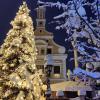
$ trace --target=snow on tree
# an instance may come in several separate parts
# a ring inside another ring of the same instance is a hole
[[[84,61],[83,59],[82,62],[91,61],[100,61],[100,1],[98,0],[88,1],[90,0],[66,0],[66,3],[62,3],[58,1],[59,2],[54,3],[54,1],[52,0],[52,2],[44,2],[39,0],[38,2],[41,6],[54,7],[58,8],[59,10],[62,9],[63,9],[63,12],[60,14],[54,17],[54,21],[51,22],[53,23],[57,23],[56,29],[65,29],[66,31],[67,36],[65,40],[67,44],[68,41],[73,41],[74,39],[75,43],[74,46],[76,47],[79,53],[80,54],[84,57]],[[58,19],[63,18],[64,20],[64,22],[63,22]],[[87,7],[91,10],[87,13],[87,11],[88,9],[85,8]],[[88,13],[91,12],[91,16],[88,16]],[[92,50],[92,54],[91,52]]]
[[[78,68],[74,70],[74,74],[77,75],[82,75],[83,74],[94,79],[100,79],[100,73],[98,72],[89,72],[84,70],[80,68]]]
[[[44,98],[43,89],[44,86],[41,79],[41,75],[36,67],[35,63],[37,52],[35,44],[34,33],[33,29],[33,25],[31,17],[29,15],[29,10],[26,3],[24,2],[22,6],[20,6],[19,10],[14,20],[14,21],[10,22],[13,27],[8,33],[3,45],[1,46],[0,53],[0,100],[46,100],[42,98]]]

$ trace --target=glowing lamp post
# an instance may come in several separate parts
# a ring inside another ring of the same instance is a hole
[[[51,92],[50,81],[50,77],[53,65],[53,61],[52,56],[53,55],[49,54],[47,56],[46,66],[45,67],[46,79],[47,90],[45,94],[47,98],[51,96]]]

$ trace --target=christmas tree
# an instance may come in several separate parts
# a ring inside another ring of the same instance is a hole
[[[18,13],[17,13],[15,18],[14,21],[10,22],[13,27],[8,33],[3,45],[1,46],[0,53],[0,100],[42,100],[40,99],[44,100],[44,90],[43,88],[44,86],[41,79],[41,75],[37,69],[35,63],[37,52],[35,44],[34,36],[33,25],[31,17],[29,16],[29,12],[30,12],[27,6],[26,2],[24,2],[22,6],[20,6]]]

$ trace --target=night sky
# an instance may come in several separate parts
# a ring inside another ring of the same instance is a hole
[[[6,34],[9,30],[11,27],[10,23],[14,18],[17,12],[19,7],[22,3],[23,0],[0,0],[0,46],[3,42],[4,38],[6,38]],[[48,24],[53,20],[53,16],[57,15],[61,13],[61,10],[59,10],[56,8],[50,9],[52,8],[47,8],[46,15],[46,19],[47,23],[46,24],[46,28],[49,32],[53,32],[54,36],[54,41],[57,43],[66,47],[70,47],[69,44],[70,43],[65,43],[66,33],[64,30],[55,30],[55,28],[56,24]],[[35,8],[37,7],[37,0],[26,0],[27,2],[27,4],[30,10],[31,10],[30,14],[32,18],[34,23],[34,28],[35,26],[35,22],[36,24],[35,20],[36,16]],[[67,1],[65,0],[41,0],[44,1],[49,1],[47,2],[51,1],[55,2],[58,1],[63,2],[63,3]],[[91,14],[89,10],[89,13],[87,12],[88,13],[86,14]],[[88,7],[87,10],[88,11]],[[91,15],[88,15],[89,16]]]
[[[9,30],[11,27],[10,23],[14,18],[17,12],[19,7],[22,3],[22,0],[0,0],[0,45],[2,44],[4,39],[6,38],[6,34]],[[55,42],[61,45],[62,45],[66,46],[65,41],[66,33],[62,30],[58,31],[54,29],[56,28],[53,28],[57,25],[55,24],[56,25],[47,24],[53,20],[53,16],[54,16],[56,12],[56,14],[60,13],[60,11],[56,9],[52,9],[48,8],[46,12],[47,23],[46,24],[46,28],[49,32],[53,32],[54,36],[54,38]],[[37,0],[26,0],[29,8],[31,10],[30,14],[34,22],[34,26],[35,28],[35,24],[36,22],[35,23],[36,14],[35,9],[37,6]],[[54,0],[55,3],[57,0]],[[47,1],[46,0],[43,0],[43,1]],[[49,1],[51,0],[47,0],[48,1]],[[49,12],[50,14],[47,13]],[[62,0],[58,0],[60,1]],[[60,36],[60,40],[59,38]],[[64,3],[64,0],[63,1]]]
[[[6,33],[12,28],[10,24],[10,22],[14,19],[16,14],[18,11],[19,6],[21,5],[23,0],[0,0],[0,45],[1,45],[6,37]],[[66,47],[66,51],[71,47],[70,43],[66,42],[68,43],[65,43],[66,33],[64,30],[55,30],[55,28],[56,24],[49,24],[53,19],[54,16],[59,14],[63,11],[62,10],[58,10],[57,8],[50,9],[52,8],[47,8],[46,13],[46,30],[53,33],[54,37],[54,41],[60,45],[64,46]],[[27,4],[30,10],[31,10],[30,14],[32,18],[34,23],[34,28],[36,25],[36,20],[35,22],[36,17],[36,13],[35,9],[37,6],[37,0],[26,0],[27,2]],[[51,1],[55,2],[57,1],[64,2],[67,0],[41,0],[44,1],[49,1],[47,2]],[[87,7],[87,13],[88,14],[91,14],[89,10]],[[70,53],[68,57],[70,58],[70,56],[73,56],[73,53]],[[68,60],[66,61],[70,63]],[[88,15],[89,16],[91,15]],[[89,11],[89,13],[88,12]]]
[[[22,1],[20,0],[0,0],[0,44],[2,44],[5,37],[6,37],[6,33],[8,32],[11,27],[10,23],[14,18],[17,12],[19,7],[22,3]],[[29,5],[31,9],[31,5],[29,3]],[[33,8],[34,10],[34,5],[32,6]]]

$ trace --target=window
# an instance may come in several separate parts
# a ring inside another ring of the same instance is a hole
[[[38,23],[37,23],[39,27],[44,27],[45,25],[46,24],[42,21],[38,21]]]
[[[45,54],[45,50],[43,49],[41,49],[41,55],[44,55]]]
[[[54,66],[54,74],[60,74],[60,66]]]
[[[51,48],[47,48],[47,54],[51,54],[52,53],[52,49]]]
[[[42,30],[40,30],[40,33],[42,33]]]
[[[42,20],[41,22],[40,20],[39,25],[42,26],[43,24]]]

